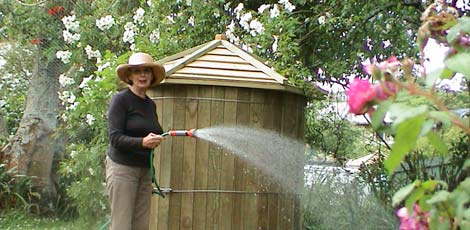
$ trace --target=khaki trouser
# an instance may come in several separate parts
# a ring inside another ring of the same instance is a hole
[[[152,188],[150,171],[148,168],[134,167],[119,164],[106,157],[106,185],[109,196],[111,215],[110,230],[148,230]]]

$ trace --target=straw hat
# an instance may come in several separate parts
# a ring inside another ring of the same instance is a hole
[[[119,77],[123,82],[128,83],[129,79],[128,80],[129,72],[129,68],[140,66],[152,68],[153,75],[153,79],[150,87],[157,85],[164,79],[165,75],[165,70],[163,66],[154,62],[152,58],[149,54],[145,53],[133,53],[129,58],[128,64],[122,64],[117,67],[116,72]]]

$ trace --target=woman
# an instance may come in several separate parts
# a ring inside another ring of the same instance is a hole
[[[108,191],[111,211],[111,224],[110,229],[137,230],[143,229],[147,230],[149,226],[149,219],[151,196],[152,191],[150,169],[150,151],[159,145],[162,139],[162,129],[158,121],[155,104],[146,94],[147,88],[159,84],[165,76],[165,71],[163,67],[155,63],[150,55],[145,53],[135,53],[130,56],[128,63],[117,66],[117,74],[121,80],[127,83],[130,87],[113,96],[108,109],[108,127],[110,143],[106,164],[106,186]]]

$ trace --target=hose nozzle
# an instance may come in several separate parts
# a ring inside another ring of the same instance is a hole
[[[188,130],[171,130],[167,133],[171,136],[189,136],[193,137],[194,134],[196,130],[194,129],[190,129]]]

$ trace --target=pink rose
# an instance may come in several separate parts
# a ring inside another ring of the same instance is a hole
[[[429,213],[421,211],[418,205],[414,205],[414,209],[412,215],[410,216],[406,207],[403,207],[398,210],[396,214],[399,217],[400,221],[400,225],[399,230],[429,230],[428,217],[429,219]]]
[[[357,78],[352,81],[348,90],[345,92],[348,97],[349,112],[354,114],[359,115],[366,113],[370,109],[368,103],[374,100],[376,96],[376,91],[372,88],[370,83],[368,80],[364,80]]]
[[[385,100],[392,95],[394,95],[396,92],[396,88],[394,84],[390,82],[386,82],[383,84],[379,84],[374,86],[374,89],[376,93],[376,97],[379,101],[383,101]],[[383,88],[386,87],[386,89]]]
[[[396,74],[400,65],[400,64],[399,60],[394,56],[392,56],[387,59],[386,60],[379,63],[374,63],[368,64],[363,67],[363,71],[370,75],[375,76],[373,77],[380,80],[382,77],[381,78],[381,73],[388,73],[394,75]]]

